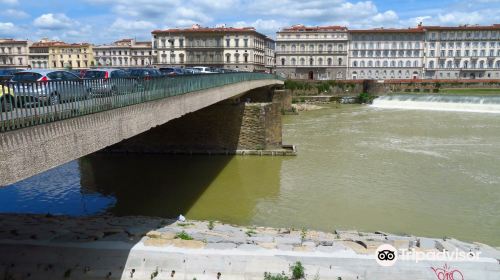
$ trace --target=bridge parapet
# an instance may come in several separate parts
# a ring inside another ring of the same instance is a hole
[[[238,72],[240,73],[204,74],[143,79],[117,78],[61,81],[21,82],[0,84],[0,132],[18,129],[110,110],[160,99],[247,81],[260,80],[279,80],[279,76],[262,73],[254,73]]]

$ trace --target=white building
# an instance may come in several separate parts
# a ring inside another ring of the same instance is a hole
[[[277,32],[276,45],[276,63],[277,73],[293,79],[346,79],[347,65],[348,33],[346,27],[338,26],[307,27],[303,25],[297,25],[283,29]]]
[[[430,79],[500,79],[500,24],[495,24],[490,26],[466,26],[451,27],[429,26],[424,27],[426,32],[425,41],[425,78]]]
[[[384,29],[386,28],[363,30],[350,30],[349,53],[349,79],[418,79],[422,77],[423,69],[424,45],[424,30],[420,27],[416,28],[400,29]]]
[[[29,42],[25,40],[0,39],[0,68],[26,68],[29,64],[28,54],[29,52]]]
[[[270,59],[274,52],[271,48],[274,44],[273,40],[258,32],[252,27],[247,27],[237,28],[227,27],[205,28],[198,25],[193,25],[192,28],[180,29],[156,30],[152,32],[153,40],[153,53],[156,65],[160,66],[175,66],[179,67],[208,66],[245,71],[270,71],[273,66],[274,60]]]
[[[110,45],[102,45],[93,47],[95,62],[95,66],[116,67],[135,67],[148,66],[152,64],[152,53],[151,42],[138,42],[133,39],[124,39],[117,41]]]

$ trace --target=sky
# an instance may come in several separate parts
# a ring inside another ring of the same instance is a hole
[[[194,24],[210,27],[222,24],[233,27],[252,26],[262,33],[274,37],[276,31],[283,27],[300,24],[315,26],[322,25],[340,25],[355,29],[360,28],[390,27],[397,28],[415,27],[420,21],[425,25],[438,25],[449,26],[465,24],[477,24],[486,25],[500,22],[500,0],[380,0],[366,1],[344,0],[167,0],[0,0],[0,38],[30,39],[34,41],[45,38],[70,42],[88,42],[98,44],[110,43],[122,38],[135,38],[139,40],[150,40],[152,30],[180,27],[189,27]]]

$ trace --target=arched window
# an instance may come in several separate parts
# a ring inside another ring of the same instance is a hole
[[[384,67],[388,67],[388,61],[384,61],[383,64]]]
[[[294,52],[296,51],[296,46],[294,43],[291,47],[291,51]]]
[[[284,59],[286,58],[282,58],[281,61],[281,65],[285,65],[286,60]]]
[[[356,67],[357,67],[358,64],[357,61],[353,61],[353,65],[351,66]]]
[[[305,64],[305,59],[304,58],[300,58],[300,63],[303,67]]]
[[[413,64],[414,67],[418,67],[419,65],[418,66],[418,61],[414,61]]]
[[[360,66],[361,67],[365,67],[365,61],[361,61]]]
[[[306,45],[302,44],[300,46],[300,51],[303,52],[305,51],[305,46]]]
[[[314,45],[311,44],[309,47],[309,51],[314,51]]]
[[[484,62],[482,59],[479,63],[479,68],[482,68],[480,69],[484,68]]]
[[[319,58],[318,61],[318,65],[323,65],[323,58]]]
[[[338,58],[338,65],[342,65],[342,58]]]
[[[309,60],[309,65],[312,66],[314,65],[314,59],[311,57]]]
[[[321,43],[318,47],[318,51],[321,52],[323,51],[323,46]]]
[[[452,61],[450,60],[451,61],[447,61],[446,66],[446,68],[452,68]]]
[[[463,68],[466,69],[468,68],[468,61],[464,61],[463,64]]]
[[[368,67],[373,67],[373,62],[372,61],[368,61]]]
[[[297,59],[293,58],[292,57],[291,62],[292,65],[296,65],[296,60]]]
[[[398,67],[403,67],[403,61],[398,61]]]
[[[391,61],[391,67],[396,67],[396,63],[393,59],[393,61]]]
[[[406,61],[406,67],[411,67],[411,61]]]
[[[333,62],[332,58],[328,58],[327,61],[328,65],[331,66]]]
[[[375,67],[380,67],[380,61],[377,60],[375,63]]]

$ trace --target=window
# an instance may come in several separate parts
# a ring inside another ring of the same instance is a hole
[[[342,65],[342,60],[343,62],[342,58],[338,58],[338,65]]]
[[[248,39],[244,39],[243,42],[244,40],[244,47],[247,48],[248,46]]]
[[[281,65],[284,66],[286,61],[285,58],[282,58],[281,61]]]
[[[226,39],[226,47],[230,47],[230,39]],[[284,50],[284,46],[282,44],[281,48],[282,46],[282,50]]]

